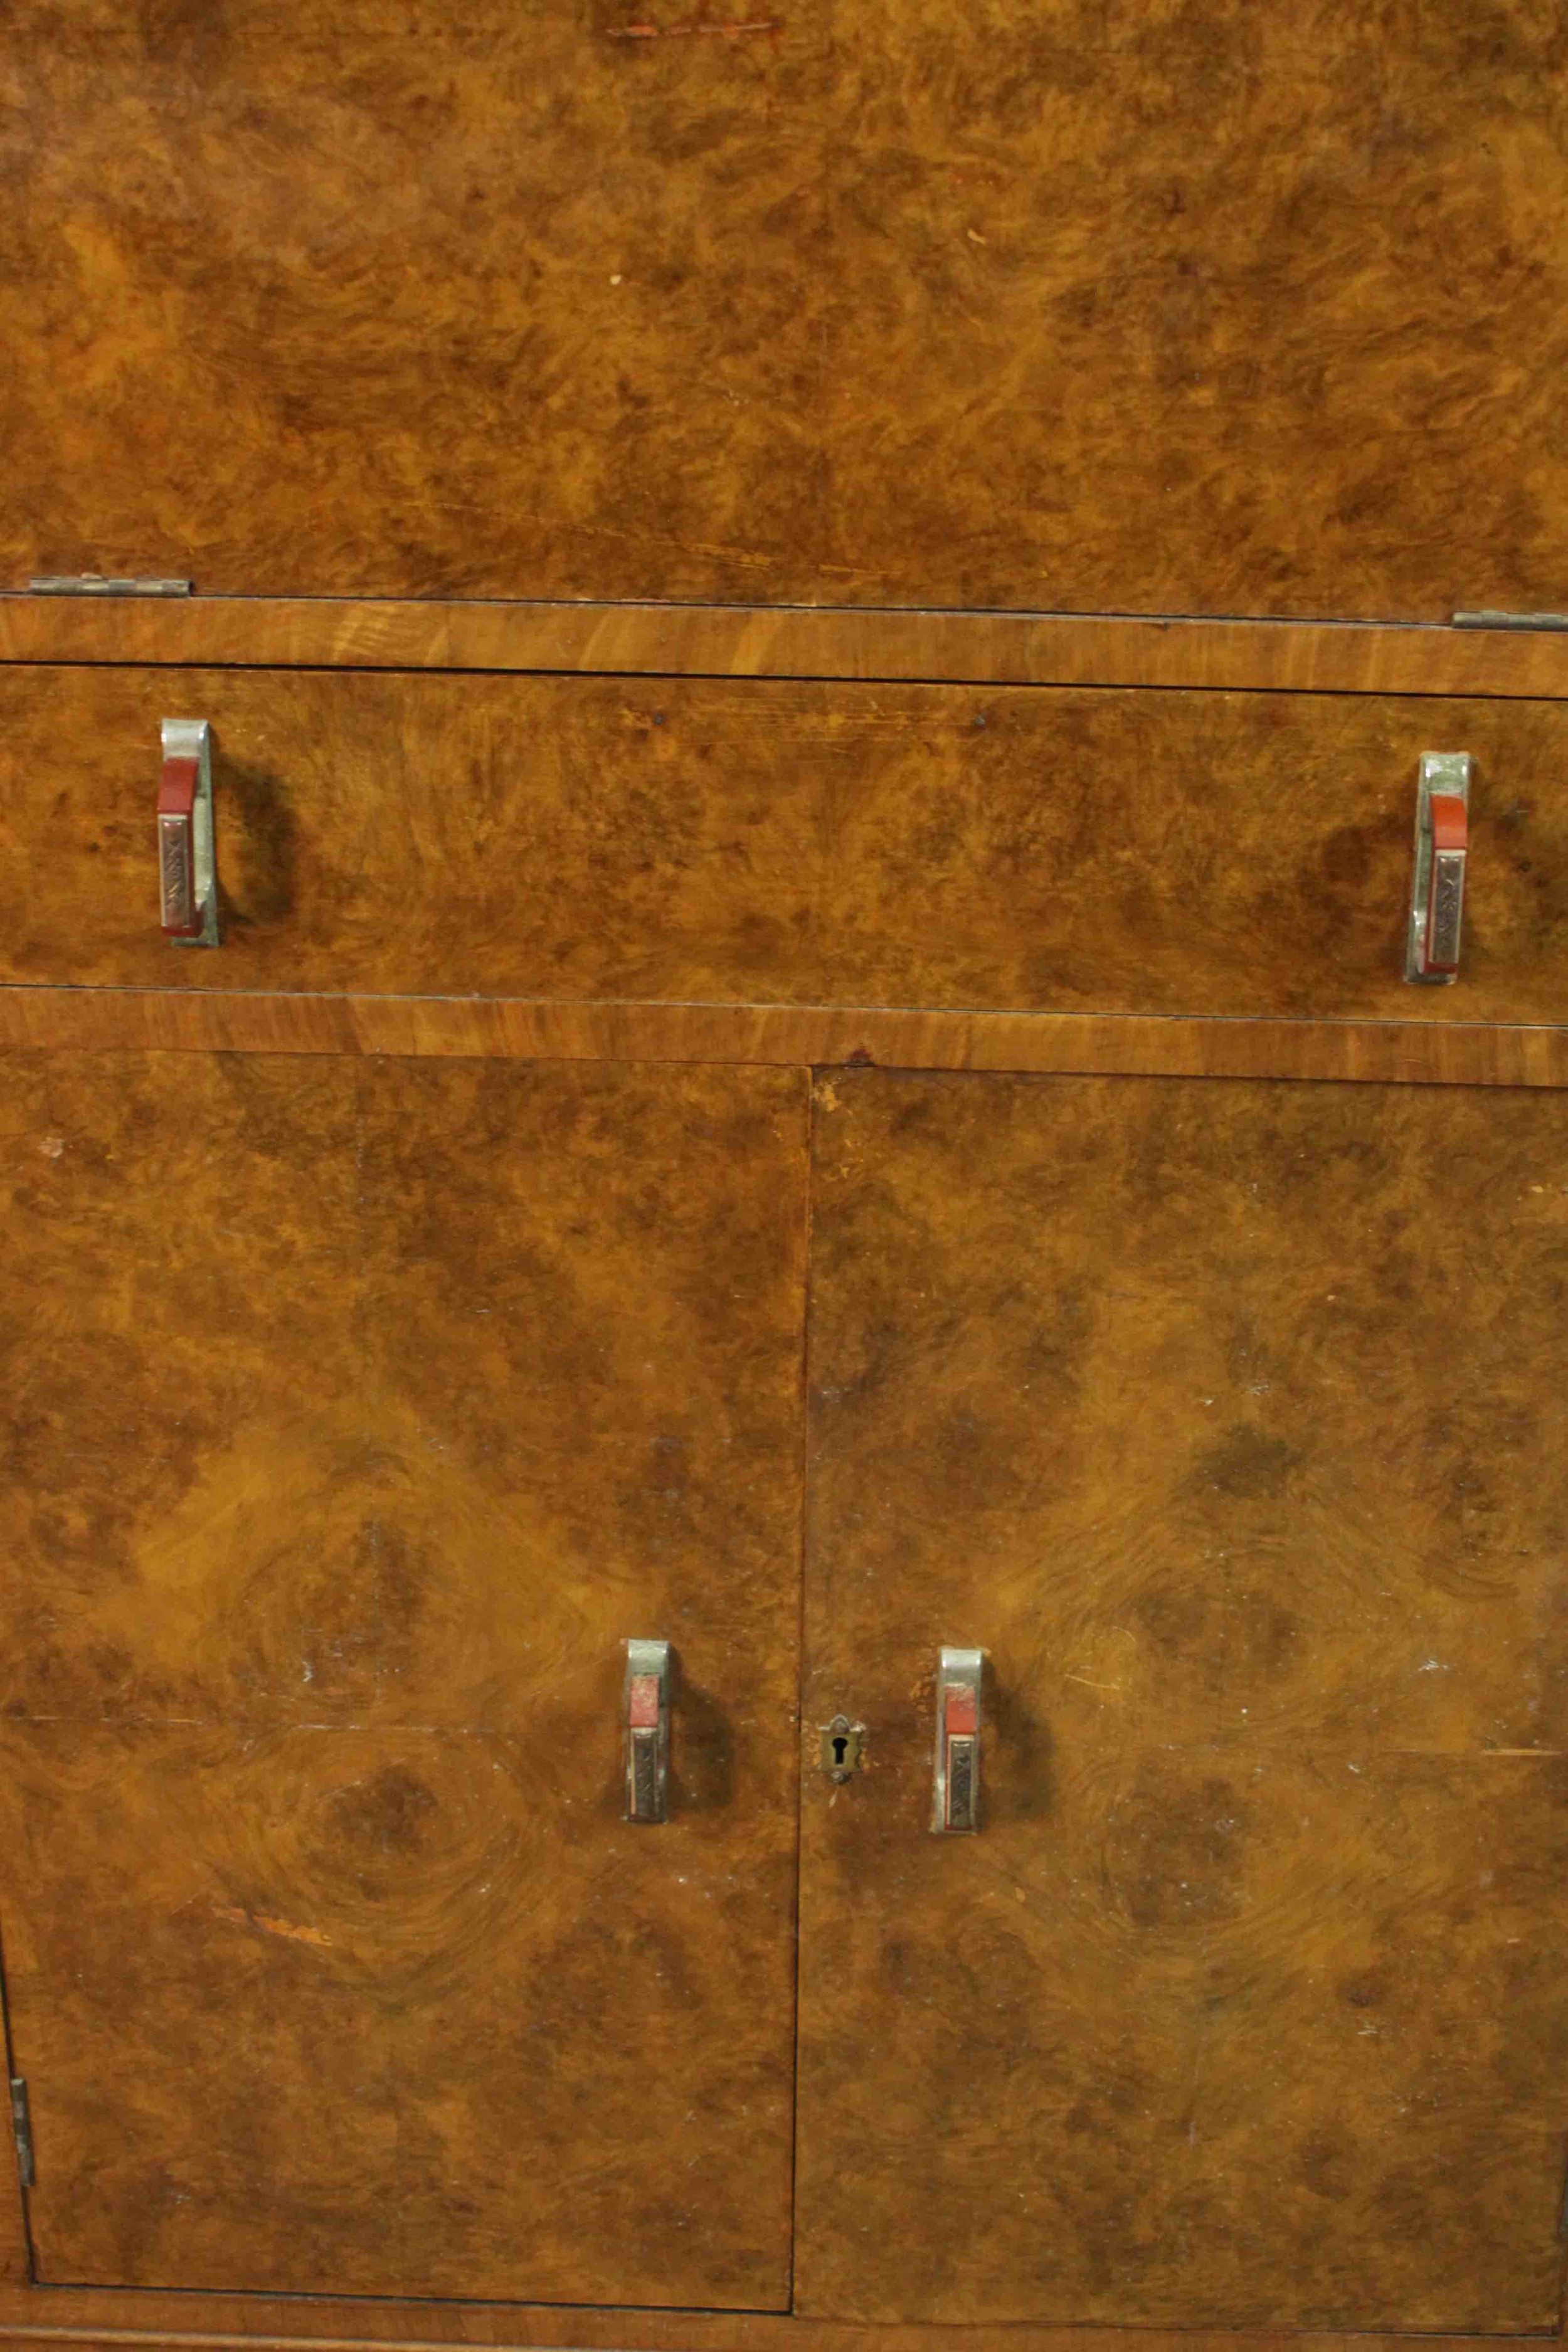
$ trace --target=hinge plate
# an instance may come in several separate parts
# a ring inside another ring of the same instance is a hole
[[[1454,612],[1451,625],[1462,629],[1563,632],[1568,630],[1568,614],[1549,612],[1516,613],[1487,609]]]
[[[27,2083],[24,2077],[12,2077],[10,2081],[12,2119],[22,2187],[30,2189],[36,2186],[36,2166]]]
[[[113,578],[90,573],[79,575],[41,576],[28,580],[29,594],[71,596],[78,595],[185,597],[192,594],[192,583],[189,579],[156,578]]]

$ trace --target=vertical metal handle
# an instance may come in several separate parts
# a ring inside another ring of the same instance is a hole
[[[1405,977],[1414,982],[1452,983],[1458,973],[1468,856],[1468,808],[1472,762],[1468,753],[1426,753],[1421,758],[1418,777],[1415,859]]]
[[[163,765],[157,804],[157,824],[162,929],[174,944],[219,945],[211,769],[211,730],[206,721],[165,719],[162,724]]]
[[[983,1653],[977,1649],[942,1648],[937,1682],[933,1830],[947,1832],[972,1832],[978,1830]]]
[[[666,1820],[669,1732],[670,1644],[665,1641],[627,1640],[624,1693],[626,1817],[629,1821],[658,1823]]]

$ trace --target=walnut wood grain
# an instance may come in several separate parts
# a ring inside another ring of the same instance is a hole
[[[787,1067],[877,1065],[898,1068],[1544,1087],[1568,1086],[1568,1027],[942,1013],[903,1009],[635,1004],[172,992],[0,986],[0,1050],[220,1052],[736,1065]]]
[[[31,131],[8,152],[0,236],[12,257],[8,371],[0,419],[9,453],[0,565],[10,575],[148,567],[239,591],[694,593],[727,580],[771,596],[786,578],[812,444],[826,281],[802,269],[823,131],[821,41],[774,37],[639,43],[615,37],[637,16],[614,0],[477,0],[458,22],[378,1],[316,24],[272,0],[234,0],[221,20],[169,7],[145,20],[84,0],[26,0],[12,9],[0,96]]]
[[[0,1881],[16,2060],[30,2082],[39,2162],[30,2209],[41,2276],[67,2284],[784,2306],[788,2294],[805,1081],[792,1073],[157,1056],[42,1057],[8,1064],[4,1129],[5,1480],[0,1506],[7,1638],[0,1694]],[[621,1644],[629,1634],[669,1638],[678,1656],[671,1820],[654,1832],[621,1821]]]
[[[0,663],[110,663],[164,666],[310,667],[886,680],[1568,698],[1568,635],[1402,625],[1175,619],[1040,613],[692,605],[669,603],[501,602],[195,596],[184,600],[0,595]]]
[[[456,20],[376,1],[319,24],[268,0],[128,14],[107,0],[13,0],[0,97],[12,123],[0,197],[8,291],[0,572],[179,572],[237,592],[637,595],[1439,618],[1458,606],[1561,605],[1568,467],[1554,402],[1568,355],[1560,14],[1547,0],[1369,12],[1335,0],[1305,13],[1215,0],[1152,11],[1139,0],[975,8],[966,0],[844,0],[802,12],[478,0]]]
[[[17,2155],[14,2139],[0,2148],[0,2295],[12,2289],[26,2294],[31,2293],[31,2254]]]
[[[1559,702],[808,683],[49,668],[0,673],[0,713],[14,779],[0,816],[0,977],[14,982],[757,1004],[1556,1023],[1568,1006],[1568,707]],[[158,930],[153,806],[161,717],[211,721],[224,945],[215,952],[170,947]],[[1461,977],[1454,988],[1410,988],[1403,979],[1417,762],[1432,748],[1472,753],[1472,852]]]
[[[1508,583],[1488,605],[1536,610],[1563,590],[1568,450],[1554,425],[1555,383],[1568,352],[1568,249],[1556,234],[1568,168],[1556,94],[1568,50],[1552,0],[1507,0],[1480,13],[1448,0],[1412,16],[1323,0],[1305,11],[1218,0],[1150,8],[1144,1],[839,0],[827,106],[835,152],[824,183],[838,296],[825,325],[833,373],[825,404],[831,554],[864,566],[887,602],[1433,619],[1470,604],[1449,588],[1476,575]]]
[[[585,2352],[1095,2352],[1096,2346],[1124,2344],[1130,2352],[1403,2352],[1407,2336],[1282,2329],[1226,2331],[1008,2326],[852,2326],[773,2314],[595,2310],[590,2307],[333,2302],[328,2299],[174,2297],[43,2289],[10,2294],[0,2308],[22,2315],[0,2326],[0,2341],[72,2344],[85,2352],[102,2345],[196,2347],[277,2346],[309,2352],[386,2346],[389,2352],[440,2352],[447,2345],[471,2343],[507,2352],[509,2347],[580,2347]],[[1468,2352],[1474,2336],[1423,2333],[1422,2344],[1436,2352]],[[51,2326],[37,2314],[74,2314],[83,2324]],[[113,2316],[142,2324],[114,2326]]]
[[[827,2317],[1531,2330],[1556,2324],[1566,2098],[1553,2053],[1568,2023],[1558,1969],[1568,1855],[1568,1669],[1560,1534],[1568,1501],[1568,1105],[1526,1095],[836,1073],[818,1083],[815,1135],[796,2308]],[[942,1643],[988,1653],[982,1830],[973,1840],[930,1833],[933,1676]],[[809,1768],[814,1728],[841,1709],[868,1725],[868,1770],[841,1790]]]

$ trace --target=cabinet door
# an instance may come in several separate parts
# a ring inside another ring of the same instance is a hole
[[[1555,2324],[1563,2179],[1568,1685],[1568,1100],[1558,1095],[1364,1087],[919,1076],[864,1072],[821,1082],[815,1124],[806,1737],[839,1711],[867,1725],[865,1769],[841,1786],[811,1772],[804,1821],[798,2291],[804,2311],[860,2319],[1066,2320],[1525,2331]],[[933,1678],[941,1644],[984,1649],[979,1832],[932,1834]]]
[[[0,1873],[15,2061],[29,2083],[37,2156],[31,2231],[45,2282],[780,2307],[787,2298],[792,2105],[796,1653],[805,1079],[794,1073],[155,1055],[11,1059],[5,1094],[5,1446]],[[676,1653],[668,1820],[655,1827],[623,1820],[623,1651],[626,1638],[668,1639]]]

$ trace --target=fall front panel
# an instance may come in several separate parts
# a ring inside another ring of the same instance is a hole
[[[1556,404],[1568,351],[1561,12],[1548,0],[1262,9],[1237,0],[817,0],[788,8],[766,0],[474,0],[459,13],[365,0],[317,15],[259,0],[130,11],[110,0],[10,0],[1,71],[0,241],[7,291],[0,572],[190,573],[204,592],[691,599],[1446,620],[1455,606],[1559,604],[1568,459]]]
[[[783,2307],[788,2294],[805,1081],[797,1074],[147,1055],[7,1061],[5,1579],[3,1905],[16,2063],[30,2083],[38,2174],[29,2204],[40,2279],[52,2283]],[[668,1821],[624,1820],[623,1642],[668,1639],[676,1657]]]
[[[858,2320],[1073,2321],[1511,2331],[1555,2326],[1564,2150],[1563,1935],[1568,1927],[1568,1629],[1561,1538],[1568,1510],[1568,1105],[1541,1094],[1153,1080],[993,1078],[843,1072],[817,1085],[814,1159],[797,2294],[803,2312]],[[940,1649],[983,1647],[978,1833],[933,1835],[934,1699]],[[866,1726],[864,1769],[837,1784],[816,1767],[816,1729],[840,1713]]]

